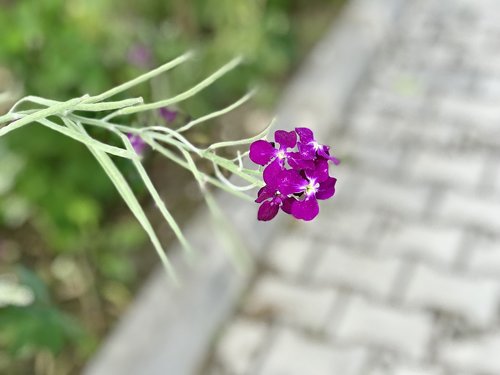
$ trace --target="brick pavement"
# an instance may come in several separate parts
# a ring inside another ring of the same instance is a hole
[[[340,129],[330,137],[344,163],[336,169],[339,180],[336,200],[324,204],[317,222],[290,226],[273,242],[261,261],[259,272],[232,318],[222,330],[207,358],[202,374],[215,375],[496,375],[500,373],[500,2],[494,0],[416,0],[407,2],[395,27],[371,64],[367,75],[352,97]]]

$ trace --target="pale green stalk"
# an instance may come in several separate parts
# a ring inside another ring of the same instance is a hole
[[[192,173],[199,184],[206,202],[216,221],[220,226],[227,227],[222,214],[215,201],[205,186],[208,183],[248,201],[254,200],[241,191],[263,186],[261,171],[243,168],[242,158],[249,153],[239,154],[232,160],[217,155],[214,150],[219,148],[246,145],[265,136],[269,128],[254,137],[236,141],[229,141],[216,143],[203,150],[197,147],[181,134],[197,125],[225,114],[245,103],[252,97],[253,91],[247,94],[229,106],[191,121],[176,130],[161,126],[152,126],[137,128],[109,121],[116,116],[136,113],[159,108],[190,98],[236,67],[241,62],[240,58],[233,60],[193,87],[171,98],[150,103],[144,104],[142,98],[133,98],[115,101],[106,101],[111,97],[157,76],[181,64],[191,58],[192,53],[188,53],[123,84],[95,96],[87,95],[64,102],[57,101],[34,96],[28,96],[18,101],[7,114],[0,116],[0,137],[31,123],[38,123],[84,144],[94,156],[110,179],[129,208],[147,233],[165,268],[174,281],[178,282],[175,273],[150,222],[128,183],[109,155],[130,159],[161,213],[186,251],[191,255],[192,251],[188,242],[154,186],[127,136],[129,134],[137,134],[155,150]],[[112,132],[120,138],[125,148],[109,145],[91,137],[83,125],[98,127]],[[214,166],[215,177],[202,172],[197,167],[192,154],[210,161]],[[248,186],[236,186],[222,174],[220,167],[248,182]],[[102,118],[87,117],[84,112],[97,112],[114,111]],[[35,109],[17,110],[21,105],[27,103],[43,107]],[[180,153],[182,157],[165,147],[160,142],[172,147]],[[58,118],[59,122],[50,118]]]
[[[118,94],[155,77],[176,67],[190,59],[194,56],[194,52],[190,51],[171,61],[164,64],[159,67],[139,76],[136,78],[102,93],[96,96],[91,97],[85,102],[90,103],[101,102],[108,98]]]
[[[255,91],[253,90],[244,96],[234,103],[225,108],[207,115],[201,117],[195,120],[190,121],[185,125],[176,130],[176,131],[180,133],[188,130],[195,126],[200,124],[211,119],[224,115],[233,110],[237,108],[248,101],[254,95]]]
[[[249,144],[257,140],[265,138],[268,134],[276,119],[272,119],[274,120],[261,132],[255,136],[241,140],[235,141],[228,141],[215,143],[208,147],[207,150],[213,150],[219,148],[225,147],[229,147]]]
[[[53,115],[59,114],[63,114],[67,110],[72,108],[76,105],[80,103],[90,96],[86,95],[85,96],[60,103],[44,109],[42,109],[31,114],[23,117],[1,128],[0,129],[0,137],[10,132],[30,123],[35,122]],[[2,122],[2,118],[0,116],[0,123]]]
[[[49,128],[67,136],[90,147],[93,147],[106,153],[125,158],[129,159],[134,160],[138,159],[137,155],[134,151],[130,152],[121,148],[109,145],[96,140],[89,136],[82,135],[81,133],[76,131],[71,128],[61,126],[49,120],[45,119],[40,119],[42,120],[38,120],[39,123]]]
[[[179,226],[175,220],[166,207],[158,192],[157,191],[142,164],[137,158],[132,161],[144,183],[164,218],[169,225],[183,247],[189,255],[193,254],[192,248],[184,236]],[[121,134],[122,141],[130,152],[134,152],[134,150],[131,143],[125,135]]]
[[[131,114],[143,111],[162,108],[189,98],[193,96],[213,83],[218,79],[233,69],[241,63],[242,59],[240,58],[236,58],[231,61],[215,72],[204,80],[188,90],[171,98],[155,102],[122,109],[112,113],[104,118],[104,120],[108,120],[117,116]]]
[[[191,168],[188,163],[184,161],[172,152],[163,146],[152,139],[145,137],[144,140],[155,150],[159,152],[165,156],[170,160],[181,166],[186,169],[191,171]],[[253,198],[249,196],[238,191],[233,190],[218,180],[210,176],[198,171],[202,175],[204,180],[213,185],[246,201],[253,202]]]
[[[134,215],[140,223],[148,235],[158,254],[158,255],[168,274],[177,285],[178,283],[178,279],[174,270],[151,224],[129,185],[110,157],[105,153],[90,146],[87,146],[104,170],[113,183],[120,194]],[[75,130],[79,130],[83,134],[87,134],[87,133],[82,125],[74,123],[70,120],[66,120],[66,124]]]

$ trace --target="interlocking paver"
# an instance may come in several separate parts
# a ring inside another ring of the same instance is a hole
[[[267,337],[268,331],[267,327],[262,323],[246,319],[236,319],[225,331],[216,348],[216,354],[217,362],[222,364],[224,371],[234,375],[242,375],[247,373],[250,369],[260,349]]]
[[[340,341],[359,344],[364,343],[396,352],[414,358],[422,358],[426,352],[432,329],[432,321],[429,315],[423,312],[400,309],[391,306],[369,302],[363,299],[355,297],[349,304],[340,323],[334,322],[332,334]]]
[[[442,369],[425,367],[403,366],[398,366],[393,370],[392,375],[444,375],[444,371]]]
[[[460,244],[463,236],[461,231],[454,227],[446,227],[440,226],[435,223],[429,223],[413,222],[409,223],[401,222],[387,232],[380,248],[381,252],[385,252],[399,256],[405,256],[431,263],[436,263],[449,266],[454,262],[460,249]]]
[[[288,282],[282,279],[271,276],[267,276],[261,278],[249,296],[245,304],[245,312],[252,315],[274,318],[311,329],[319,329],[325,324],[336,297],[336,293],[334,289],[326,287],[313,289],[301,284]]]
[[[499,283],[488,279],[474,279],[458,274],[445,273],[427,266],[419,265],[416,270],[410,282],[406,296],[406,300],[409,304],[443,311],[460,316],[468,320],[471,325],[485,326],[492,323],[496,317],[497,309],[500,300],[499,287]]]
[[[298,276],[303,268],[309,253],[312,249],[312,245],[309,237],[305,235],[301,236],[297,235],[291,235],[284,238],[278,239],[271,248],[266,260],[266,262],[269,266],[283,275],[292,278]]]
[[[391,291],[401,265],[398,259],[386,259],[347,251],[340,246],[332,244],[327,247],[323,255],[319,259],[319,263],[316,271],[314,271],[314,280],[323,283],[342,286],[350,288],[354,290],[365,292],[376,297],[382,298],[386,298]]]
[[[448,222],[468,225],[496,233],[500,232],[500,199],[494,196],[480,196],[471,194],[467,195],[453,191],[449,191],[444,196],[441,202],[436,209],[437,215]]]
[[[278,334],[275,342],[270,351],[261,370],[257,375],[320,375],[329,374],[358,375],[366,359],[366,350],[359,348],[340,348],[330,347],[323,342],[310,338],[299,333],[288,329],[283,329]]]
[[[410,168],[410,173],[414,180],[420,184],[429,183],[438,183],[452,187],[457,190],[467,189],[472,189],[479,185],[484,163],[484,155],[479,154],[451,153],[428,151],[424,153],[420,152]]]
[[[467,270],[476,275],[487,275],[493,278],[500,278],[500,239],[486,243],[481,243],[477,244],[471,249],[470,259],[467,265]]]
[[[440,360],[449,367],[455,370],[465,370],[477,373],[495,375],[500,374],[500,335],[497,333],[471,339],[462,339],[444,342],[441,347],[439,353]]]
[[[333,203],[322,205],[320,216],[315,223],[287,228],[281,235],[285,246],[274,245],[266,259],[267,265],[278,272],[274,277],[260,273],[241,311],[259,320],[259,311],[272,310],[280,325],[275,339],[270,341],[262,363],[260,375],[324,374],[389,375],[500,375],[500,342],[498,313],[500,305],[500,132],[500,52],[498,41],[500,33],[500,2],[496,0],[414,0],[404,2],[399,18],[369,66],[363,81],[353,93],[345,114],[345,123],[332,140],[343,160],[338,177],[338,191]],[[329,86],[325,75],[325,90]]]
[[[359,195],[360,202],[369,206],[380,209],[384,209],[410,216],[419,216],[424,210],[427,202],[428,192],[423,186],[413,185],[406,183],[399,183],[393,180],[387,180],[382,178],[366,177]]]

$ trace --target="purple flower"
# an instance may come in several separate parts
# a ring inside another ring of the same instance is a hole
[[[279,146],[278,150],[273,143],[263,140],[259,140],[251,144],[249,158],[255,163],[263,166],[268,164],[270,162],[276,160],[281,167],[292,152],[288,152],[288,148],[294,148],[297,142],[297,135],[294,130],[289,132],[282,130],[275,131],[275,141]]]
[[[174,122],[177,117],[178,113],[178,111],[169,109],[168,107],[164,107],[159,109],[159,113],[162,118],[168,123],[170,123]]]
[[[318,168],[313,170],[305,170],[303,173],[305,180],[300,187],[300,193],[302,193],[299,199],[294,200],[291,205],[291,213],[295,218],[309,221],[315,218],[319,212],[319,205],[317,200],[324,200],[334,196],[335,190],[336,178],[328,176],[328,169],[324,170],[324,166],[317,165]],[[324,159],[325,164],[328,163]],[[320,161],[321,164],[324,161]]]
[[[328,169],[328,160],[322,159],[315,162],[315,168],[299,171],[291,169],[273,172],[276,174],[269,174],[266,182],[267,191],[274,191],[275,195],[271,202],[275,205],[286,202],[285,212],[292,214],[295,218],[309,221],[315,218],[319,212],[319,206],[317,200],[323,200],[334,196],[336,179],[329,176]],[[259,196],[260,200],[264,200]]]
[[[304,160],[313,160],[318,157],[326,159],[331,161],[337,165],[341,162],[336,158],[329,154],[329,146],[319,144],[314,138],[313,132],[310,129],[303,127],[300,128],[294,128],[299,137],[299,141],[297,145],[299,150],[300,154]]]
[[[146,145],[144,141],[139,135],[135,134],[127,134],[127,136],[133,148],[138,155],[142,156],[144,152]]]
[[[258,213],[258,220],[263,221],[268,221],[274,218],[278,212],[280,207],[287,213],[290,213],[291,204],[293,199],[282,194],[279,191],[269,187],[270,186],[265,186],[258,191],[258,198],[254,201],[257,203],[262,203],[259,208]]]
[[[281,130],[275,131],[275,138],[278,148],[273,143],[263,140],[253,142],[250,147],[250,159],[257,164],[264,166],[263,179],[266,185],[259,190],[256,202],[261,204],[258,211],[258,220],[268,221],[274,218],[281,208],[284,212],[302,220],[309,221],[315,218],[319,212],[318,200],[324,200],[334,196],[336,179],[329,175],[329,161],[338,164],[339,160],[329,155],[329,146],[321,145],[314,140],[313,132],[307,128],[296,128],[295,131],[288,132]],[[297,134],[301,140],[297,143]],[[294,151],[296,145],[299,152]]]
[[[151,54],[151,50],[147,47],[141,44],[136,44],[129,50],[128,55],[128,59],[130,63],[140,68],[146,68],[150,66],[152,58]]]

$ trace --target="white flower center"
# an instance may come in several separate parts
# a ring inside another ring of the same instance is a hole
[[[320,147],[319,143],[318,143],[315,141],[311,141],[310,143],[313,147],[316,152]]]
[[[318,190],[320,185],[315,180],[311,180],[307,186],[305,187],[305,191],[306,195],[311,196],[309,195],[315,194]]]
[[[285,154],[284,150],[279,150],[277,154],[277,158],[281,160],[286,158],[286,154]]]

